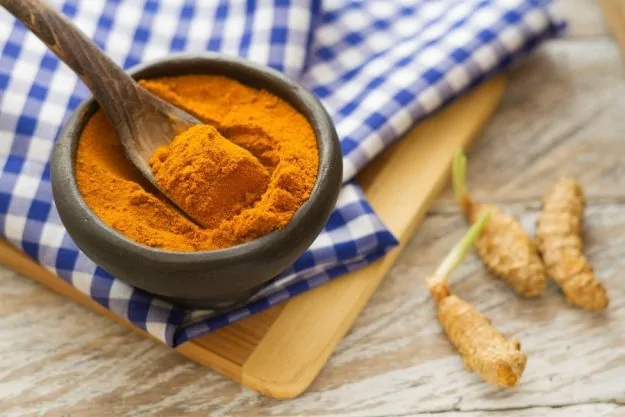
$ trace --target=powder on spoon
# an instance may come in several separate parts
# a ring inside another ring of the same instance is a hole
[[[79,190],[88,206],[107,224],[136,242],[153,247],[178,251],[192,251],[224,248],[251,240],[287,225],[296,211],[309,196],[316,180],[318,168],[318,152],[313,130],[306,118],[281,99],[265,91],[254,89],[226,77],[206,75],[189,75],[142,81],[142,85],[154,93],[193,114],[206,124],[194,127],[176,137],[170,146],[158,150],[150,161],[158,182],[179,204],[195,218],[201,218],[202,228],[182,215],[174,206],[147,183],[125,157],[119,139],[107,118],[99,110],[88,122],[82,133],[77,150],[76,173]]]
[[[269,172],[250,152],[226,139],[211,125],[197,125],[175,137],[170,146],[158,148],[149,162],[157,182],[162,189],[181,209],[206,228],[215,228],[225,219],[232,218],[261,198],[269,183]]]

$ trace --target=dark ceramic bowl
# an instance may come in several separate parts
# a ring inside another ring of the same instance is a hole
[[[300,207],[287,227],[247,243],[220,250],[196,252],[176,252],[152,248],[131,241],[102,222],[87,206],[78,190],[74,173],[77,144],[85,124],[99,107],[92,99],[80,105],[64,127],[52,157],[52,182],[54,199],[63,223],[76,244],[93,261],[118,278],[134,286],[184,306],[202,308],[220,308],[245,301],[259,288],[288,267],[308,248],[325,224],[335,204],[341,186],[342,164],[339,142],[331,120],[318,100],[301,86],[275,71],[237,58],[216,54],[205,53],[198,55],[177,55],[131,69],[130,74],[137,79],[188,74],[220,74],[237,80],[249,86],[267,90],[287,101],[308,119],[315,132],[319,153],[319,170],[317,179],[309,199]]]

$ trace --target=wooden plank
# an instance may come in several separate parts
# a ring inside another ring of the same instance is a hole
[[[604,21],[601,11],[597,5],[595,0],[557,0],[553,2],[553,11],[555,15],[567,22],[566,38],[602,37],[608,35],[608,29]]]
[[[5,241],[0,240],[0,263],[21,274],[27,276],[66,298],[70,299],[99,314],[110,319],[139,334],[159,342],[146,332],[133,325],[80,292],[42,267],[27,256],[17,250]],[[240,366],[236,366],[236,360],[242,356],[246,357],[250,355],[237,350],[237,346],[222,347],[222,344],[216,343],[216,349],[212,350],[207,348],[208,339],[202,343],[190,342],[177,347],[177,351],[195,361],[212,368],[238,382],[241,378]],[[247,325],[244,322],[220,333],[230,334],[236,333],[238,327]],[[220,335],[216,333],[209,340],[220,339]],[[254,317],[250,320],[259,320]],[[230,358],[235,358],[234,362]]]
[[[469,189],[478,199],[504,202],[527,201],[538,202],[547,187],[562,175],[575,176],[585,187],[587,194],[595,201],[612,201],[620,196],[625,187],[625,171],[623,167],[625,120],[622,115],[625,104],[625,87],[622,62],[618,46],[609,38],[579,40],[574,42],[554,42],[547,44],[510,74],[508,89],[498,110],[498,116],[487,126],[481,140],[469,151],[468,182]],[[447,189],[433,208],[438,211],[449,205],[455,207],[451,190]]]
[[[535,407],[523,409],[494,411],[490,410],[455,411],[436,413],[434,417],[535,417],[539,416],[560,417],[587,417],[591,416],[612,417],[623,417],[625,414],[625,408],[616,404],[589,404],[585,405],[578,405],[559,407]],[[427,415],[420,413],[416,414],[406,414],[401,417],[432,417],[432,413]]]

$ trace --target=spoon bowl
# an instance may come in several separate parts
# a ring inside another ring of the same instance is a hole
[[[75,176],[76,150],[82,131],[90,117],[99,109],[98,104],[92,99],[80,105],[66,124],[57,143],[52,160],[52,183],[54,199],[62,221],[76,244],[89,258],[116,277],[134,286],[187,307],[202,308],[222,308],[245,301],[260,288],[289,267],[310,245],[326,223],[336,202],[341,185],[342,163],[339,141],[331,120],[318,100],[300,85],[274,70],[237,58],[213,53],[173,55],[161,60],[133,68],[129,72],[136,80],[190,74],[209,74],[226,76],[254,88],[263,89],[283,99],[301,113],[310,123],[315,134],[319,156],[319,169],[316,181],[309,198],[297,211],[287,226],[250,242],[220,250],[197,252],[177,252],[152,248],[132,241],[108,226],[89,209],[79,192]]]

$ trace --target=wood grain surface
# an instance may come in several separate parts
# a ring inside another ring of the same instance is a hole
[[[469,153],[469,185],[477,198],[499,202],[532,229],[542,192],[560,175],[574,175],[585,186],[589,199],[585,230],[587,253],[611,294],[612,302],[606,314],[588,314],[568,307],[553,284],[539,300],[521,300],[488,274],[472,254],[453,277],[453,288],[488,314],[502,331],[519,336],[529,357],[526,373],[518,388],[505,391],[493,389],[463,370],[461,362],[436,325],[422,279],[465,228],[448,190],[442,195],[382,286],[308,393],[295,400],[281,401],[265,398],[158,345],[74,304],[9,271],[0,271],[0,416],[292,416],[296,415],[380,417],[385,416],[501,417],[518,416],[625,416],[625,187],[625,81],[620,51],[603,26],[600,12],[592,1],[560,0],[558,9],[571,17],[569,38],[550,42],[512,73],[500,110]]]

